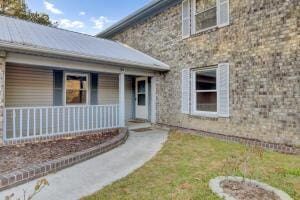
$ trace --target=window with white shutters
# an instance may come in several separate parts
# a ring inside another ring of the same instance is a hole
[[[190,112],[190,71],[189,69],[186,69],[182,70],[182,82],[181,80],[182,90],[181,107],[182,113],[187,114],[191,113]]]
[[[229,64],[227,63],[223,63],[218,65],[218,115],[221,117],[229,117],[229,91]]]
[[[182,38],[186,38],[190,36],[190,28],[191,30],[190,23],[190,0],[184,0],[182,3]]]
[[[191,102],[191,110],[193,115],[208,117],[229,117],[229,65],[225,63],[219,65],[214,67],[204,68],[192,71]]]

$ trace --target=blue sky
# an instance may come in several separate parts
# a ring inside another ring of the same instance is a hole
[[[95,35],[124,17],[138,9],[151,1],[152,0],[26,0],[29,7],[32,11],[36,11],[43,12],[49,14],[51,20],[59,22],[59,27],[62,28],[92,35]]]

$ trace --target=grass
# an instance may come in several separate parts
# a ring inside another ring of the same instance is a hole
[[[214,200],[219,198],[209,190],[208,183],[211,178],[222,175],[242,175],[242,171],[231,169],[230,166],[224,165],[226,159],[232,156],[237,156],[241,155],[246,151],[247,147],[239,144],[223,142],[215,139],[184,134],[172,131],[170,134],[168,140],[159,153],[142,167],[136,170],[135,172],[90,196],[83,198],[84,200],[105,199],[109,200],[114,199],[130,200],[135,199],[141,200],[146,199],[167,199],[182,200],[197,199]],[[295,199],[300,199],[300,156],[287,155],[269,151],[263,151],[263,158],[251,157],[249,164],[249,170],[252,174],[247,178],[252,178],[269,184],[286,192]]]

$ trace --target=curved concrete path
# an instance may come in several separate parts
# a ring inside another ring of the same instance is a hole
[[[119,179],[126,176],[141,166],[147,161],[151,159],[161,148],[167,137],[167,131],[159,130],[151,130],[151,131],[136,133],[138,132],[131,131],[128,139],[126,143],[106,153],[76,165],[53,174],[48,175],[45,177],[51,185],[46,188],[33,199],[37,200],[57,200],[61,199],[66,200],[74,200],[93,193]],[[6,196],[14,193],[15,197],[19,197],[22,199],[24,189],[28,193],[32,193],[32,192],[37,180],[35,180],[30,182],[2,192],[0,194],[1,200]]]

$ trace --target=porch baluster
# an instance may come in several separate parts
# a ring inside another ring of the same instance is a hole
[[[54,107],[51,108],[52,115],[51,113],[52,121],[52,133],[50,134],[54,134]]]
[[[20,137],[22,137],[22,131],[23,133],[22,128],[23,123],[22,119],[23,111],[24,110],[20,109]]]
[[[39,110],[40,116],[40,120],[39,118],[40,122],[40,132],[39,134],[41,137],[42,133],[42,122],[43,124],[42,117],[42,108],[40,108]]]
[[[34,136],[36,136],[36,108],[34,108],[33,112],[34,110],[34,122],[33,120],[34,126]]]
[[[13,137],[16,138],[16,121],[15,117],[16,113],[15,114],[15,109],[13,109]]]
[[[30,109],[28,109],[27,112],[27,137],[29,137],[30,125]]]
[[[46,135],[50,134],[48,132],[48,108],[46,108]]]

